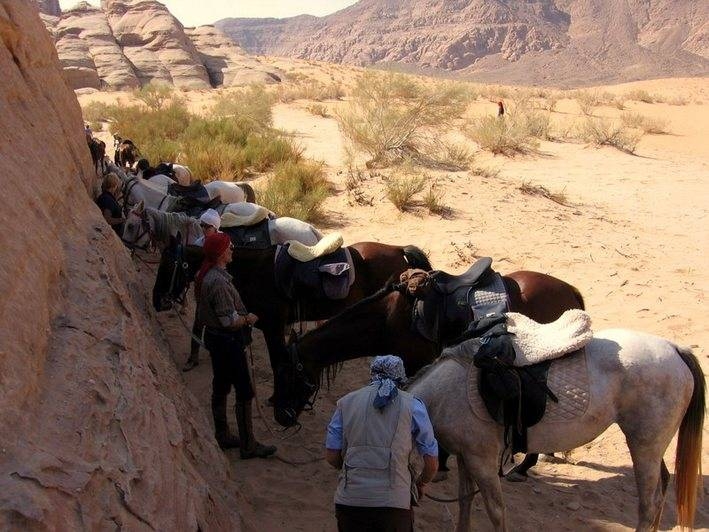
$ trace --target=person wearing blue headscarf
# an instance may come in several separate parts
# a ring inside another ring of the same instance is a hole
[[[426,484],[431,481],[438,468],[438,446],[424,402],[400,388],[407,381],[403,361],[393,354],[374,358],[370,367],[371,379],[369,384],[341,398],[327,428],[325,457],[327,462],[340,471],[338,487],[335,494],[336,514],[339,532],[370,530],[409,532],[413,530],[413,511],[411,507],[423,495]],[[418,478],[414,479],[410,459],[414,449],[423,457],[424,468]]]

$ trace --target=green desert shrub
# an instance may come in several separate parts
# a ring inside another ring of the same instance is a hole
[[[261,204],[281,216],[287,216],[306,221],[316,221],[322,217],[322,204],[329,194],[329,185],[325,177],[322,165],[311,163],[286,161],[277,165],[272,176],[268,179],[265,185],[259,188],[257,195]]]
[[[134,91],[134,97],[141,101],[150,109],[154,111],[162,109],[173,97],[174,91],[172,86],[168,84],[159,82],[151,82],[146,85]]]
[[[580,137],[587,142],[599,146],[607,145],[630,154],[634,153],[638,143],[642,136],[642,132],[629,128],[622,124],[618,124],[610,120],[589,118],[582,123],[579,130]]]
[[[428,180],[428,176],[414,171],[412,164],[407,164],[403,172],[392,175],[385,181],[385,186],[386,196],[395,206],[399,211],[406,211],[412,207],[414,196],[423,191]]]
[[[528,127],[526,120],[512,115],[503,117],[485,116],[474,120],[465,128],[465,133],[483,149],[494,154],[502,154],[508,156],[532,151],[538,147],[538,142]]]
[[[653,118],[647,117],[639,113],[628,112],[621,115],[621,121],[624,126],[641,130],[644,134],[662,134],[667,133],[668,121],[660,118]]]
[[[337,114],[337,118],[344,134],[356,147],[369,155],[368,166],[386,166],[399,163],[408,159],[428,164],[437,160],[439,155],[437,151],[441,134],[452,127],[452,121],[462,115],[467,104],[468,92],[458,83],[429,88],[406,76],[390,73],[384,74],[368,72],[359,79],[353,91],[351,105]]]
[[[272,126],[272,106],[275,99],[274,95],[266,91],[263,85],[251,85],[247,90],[222,94],[217,97],[210,113],[216,117],[227,117],[253,130],[264,130]]]

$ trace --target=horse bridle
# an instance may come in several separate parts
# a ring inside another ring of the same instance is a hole
[[[317,396],[319,392],[320,386],[311,382],[304,369],[304,366],[298,354],[297,343],[294,342],[287,346],[289,357],[288,372],[289,384],[288,395],[292,398],[287,406],[276,406],[287,416],[293,420],[296,425],[299,413],[293,405],[298,403],[302,398],[300,395],[301,386],[309,392],[305,398],[301,411],[309,411],[313,409]],[[294,397],[297,390],[298,396]]]
[[[150,224],[146,212],[144,211],[139,215],[137,215],[140,221],[141,232],[136,236],[132,243],[121,237],[121,239],[126,246],[133,251],[138,250],[148,252],[152,246],[152,240]],[[150,237],[145,245],[138,245],[135,243],[139,241],[147,234]]]
[[[128,199],[133,189],[138,183],[138,177],[132,177],[124,181],[122,189],[123,203],[123,212],[125,218],[129,210]]]

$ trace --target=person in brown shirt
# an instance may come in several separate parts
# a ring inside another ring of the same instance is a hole
[[[211,357],[213,373],[212,390],[212,410],[215,427],[215,437],[222,450],[239,446],[241,459],[266,458],[276,452],[276,447],[261,444],[253,437],[252,404],[254,393],[245,351],[248,340],[244,334],[246,328],[256,323],[259,317],[247,311],[226,267],[232,260],[233,247],[229,237],[223,233],[213,233],[205,239],[204,250],[205,258],[195,281],[199,320],[205,327],[204,340]],[[235,390],[236,402],[235,412],[239,435],[238,439],[229,433],[227,421],[227,397],[233,385]]]

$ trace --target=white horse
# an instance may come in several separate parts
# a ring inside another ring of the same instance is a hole
[[[705,382],[699,363],[691,351],[658,337],[623,329],[613,329],[598,332],[587,346],[585,355],[590,391],[586,412],[573,419],[551,422],[546,417],[528,429],[528,452],[546,453],[576,448],[593,440],[615,422],[624,433],[633,462],[639,499],[637,531],[658,529],[670,475],[662,458],[679,427],[675,473],[678,521],[681,527],[692,527],[695,512],[698,480],[701,476],[701,445],[705,403]],[[503,445],[503,429],[488,416],[484,419],[473,411],[471,404],[474,398],[468,397],[469,386],[478,376],[470,357],[478,348],[479,340],[474,339],[445,350],[438,360],[415,376],[407,389],[425,402],[440,444],[457,457],[459,468],[459,511],[458,532],[469,531],[471,501],[474,485],[478,486],[494,529],[500,532],[507,529],[498,468]],[[577,353],[569,357],[584,357]]]
[[[181,234],[183,244],[193,244],[203,235],[198,219],[190,217],[182,213],[172,213],[145,206],[141,201],[128,212],[124,228],[122,239],[130,247],[141,249],[146,249],[151,241],[159,245],[166,245],[169,241],[169,237]],[[269,234],[272,245],[282,244],[290,240],[294,240],[310,246],[319,242],[323,235],[312,225],[297,219],[286,217],[268,219]],[[235,203],[226,206],[224,212],[229,212],[241,217],[246,217],[262,207],[251,203]]]
[[[253,200],[253,190],[248,183],[242,182],[213,181],[205,184],[203,184],[211,200],[220,195],[222,203],[227,204],[244,202]],[[163,194],[167,195],[169,186],[175,183],[175,180],[163,174],[158,174],[147,179],[148,182],[156,186]],[[185,183],[179,181],[181,185]],[[191,184],[188,181],[187,185]]]

